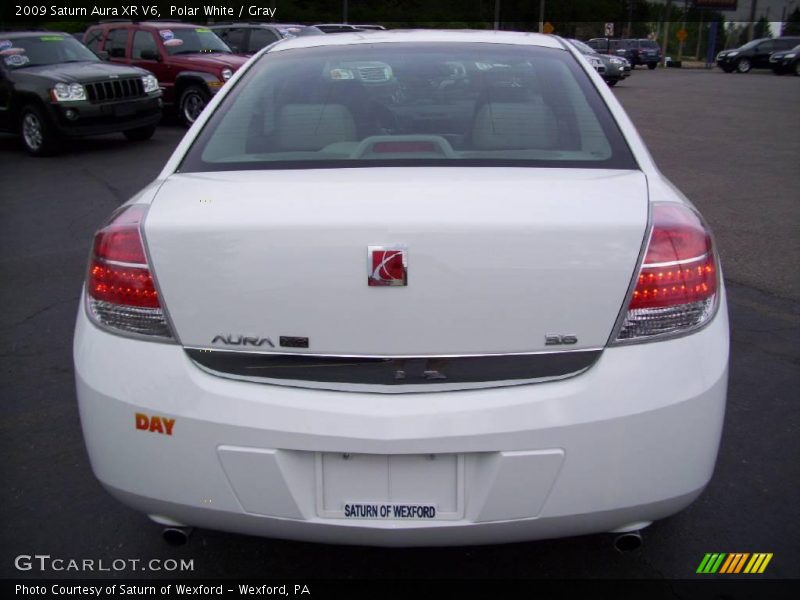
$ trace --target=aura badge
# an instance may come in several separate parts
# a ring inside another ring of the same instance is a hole
[[[368,246],[368,286],[407,286],[407,249],[402,246]]]

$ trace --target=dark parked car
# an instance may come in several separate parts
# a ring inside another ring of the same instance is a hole
[[[630,52],[629,60],[631,61],[633,67],[640,65],[646,65],[651,69],[655,69],[662,58],[661,49],[657,42],[647,39],[629,39],[625,41]]]
[[[337,33],[351,33],[361,31],[383,31],[387,29],[384,26],[371,24],[319,24],[311,26],[326,34]]]
[[[770,57],[772,53],[788,50],[800,44],[800,37],[781,37],[779,38],[762,38],[753,40],[736,49],[722,51],[717,56],[716,61],[718,66],[724,71],[729,73],[735,71],[745,74],[754,68],[771,68]]]
[[[284,35],[279,28],[265,23],[252,23],[239,22],[235,23],[224,23],[211,25],[208,27],[221,38],[230,48],[236,54],[251,56],[263,48],[286,37],[291,37],[288,33]]]
[[[633,51],[628,47],[627,41],[622,39],[600,38],[594,38],[585,43],[598,53],[611,56],[624,57],[632,63],[632,55]]]
[[[313,26],[320,30],[324,33],[343,33],[347,32],[351,33],[353,32],[362,31],[358,27],[350,24],[317,24]]]
[[[111,62],[146,68],[157,76],[164,92],[164,104],[177,107],[179,116],[186,125],[193,123],[211,98],[247,59],[233,54],[228,46],[209,28],[186,23],[161,21],[147,22],[111,21],[92,26],[85,32],[84,43],[94,52],[106,52]]]
[[[278,23],[270,23],[271,26],[279,30],[283,37],[294,37],[298,35],[305,29],[309,26],[300,24]]]
[[[599,53],[586,44],[576,39],[567,40],[580,52],[585,55],[597,58],[603,62],[604,69],[598,71],[607,84],[612,87],[629,76],[631,72],[631,64],[623,57],[611,56]]]
[[[50,154],[60,149],[64,138],[121,132],[131,140],[143,140],[151,137],[161,116],[161,94],[158,81],[152,73],[140,68],[110,64],[103,61],[69,34],[37,31],[30,32],[0,33],[0,130],[19,133],[25,149],[34,156]]]
[[[774,52],[770,57],[770,66],[775,74],[793,73],[800,76],[800,44],[787,51]]]

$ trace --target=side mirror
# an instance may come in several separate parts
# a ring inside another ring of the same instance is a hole
[[[100,59],[105,61],[109,60],[109,54],[107,51],[101,50],[102,51],[97,51],[96,54]]]
[[[159,54],[156,50],[148,49],[143,49],[140,54],[142,60],[151,60],[160,61],[161,58]]]

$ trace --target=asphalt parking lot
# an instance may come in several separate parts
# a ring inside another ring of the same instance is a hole
[[[0,136],[0,274],[3,410],[0,414],[0,448],[4,492],[0,497],[0,577],[76,576],[80,573],[20,572],[13,565],[19,554],[44,554],[66,558],[121,559],[193,558],[195,570],[179,575],[203,577],[515,577],[690,578],[706,552],[771,552],[775,555],[764,577],[800,578],[800,411],[796,400],[800,381],[800,168],[800,78],[763,73],[728,75],[718,72],[639,69],[615,90],[665,173],[704,213],[718,237],[727,282],[732,323],[732,356],[728,411],[716,473],[706,492],[689,509],[646,530],[644,547],[627,555],[614,552],[606,535],[497,546],[431,549],[382,549],[326,546],[255,538],[197,530],[187,547],[166,547],[156,525],[110,498],[93,477],[84,448],[75,400],[71,353],[72,328],[93,231],[114,208],[155,177],[184,131],[175,125],[163,125],[150,142],[132,143],[117,135],[77,142],[68,155],[45,159],[29,159],[11,136]],[[169,574],[126,570],[97,576],[150,577]]]

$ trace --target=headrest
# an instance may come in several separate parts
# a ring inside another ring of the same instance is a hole
[[[353,118],[349,110],[341,104],[287,104],[279,109],[275,128],[277,149],[284,151],[311,151],[318,150],[332,143],[356,140],[356,131]]]
[[[473,148],[486,150],[549,149],[556,145],[558,137],[558,129],[554,112],[538,96],[526,102],[495,102],[483,104],[479,109],[473,125]]]

